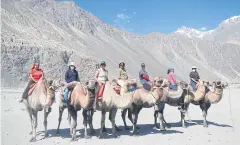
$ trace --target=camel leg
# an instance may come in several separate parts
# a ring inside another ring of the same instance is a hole
[[[112,122],[111,117],[112,119],[112,112],[110,110],[109,114],[109,118],[110,122]],[[115,127],[116,131],[121,131],[121,130],[115,123]],[[103,126],[105,127],[105,125]],[[105,129],[106,129],[107,128],[105,128]]]
[[[185,116],[187,116],[190,122],[191,121],[192,121],[190,117],[189,116],[188,112],[189,106],[191,104],[187,103],[187,105],[185,102],[186,113],[185,111]]]
[[[58,125],[56,133],[57,135],[60,134],[59,130],[62,119],[62,115],[65,108],[66,107],[59,107],[59,112]]]
[[[72,107],[68,109],[70,110],[69,111],[70,115],[73,119],[71,126],[72,134],[71,142],[72,141],[76,141],[76,133],[77,119],[77,111]]]
[[[87,125],[89,121],[89,115],[90,115],[88,111],[90,110],[84,109],[83,109],[82,113],[83,117],[84,131],[84,137],[85,139],[89,139],[90,137],[88,134],[87,129]]]
[[[107,130],[105,126],[105,123],[103,126],[103,132],[107,132]]]
[[[32,138],[31,137],[30,142],[36,142],[36,133],[37,123],[37,119],[38,111],[32,110],[32,118],[33,116],[32,123],[32,129],[33,127]]]
[[[95,131],[93,127],[93,123],[92,125],[94,111],[92,108],[90,111],[89,109],[89,121],[88,121],[91,132],[90,130],[90,133],[92,135],[96,134],[95,133]]]
[[[47,130],[47,118],[50,112],[48,110],[47,112],[45,108],[44,110],[44,120],[43,124],[44,124],[45,133],[44,137],[48,137],[49,136]]]
[[[181,110],[182,110],[184,111],[180,111],[181,117],[181,121],[183,129],[184,128],[186,128],[186,126],[185,122],[186,122],[185,118],[188,111],[189,103],[184,103]]]
[[[103,128],[105,125],[105,120],[106,112],[107,111],[103,110],[101,112],[101,126],[100,131],[99,138],[103,138],[104,137],[103,134]]]
[[[69,130],[69,134],[72,135],[71,121],[71,115],[69,111],[69,108],[68,111],[68,115],[67,119],[70,127]]]
[[[114,138],[118,137],[116,134],[116,128],[115,119],[117,112],[117,108],[111,108],[110,111],[109,115],[110,113],[110,120],[112,124],[112,134]]]
[[[170,128],[172,126],[168,123],[167,123],[163,115],[163,122],[167,128]]]
[[[128,110],[129,109],[124,109],[121,111],[121,115],[125,128],[125,130],[129,130],[130,128],[127,126],[126,121],[126,114]]]
[[[158,121],[157,123],[158,113],[159,112],[155,110],[154,113],[154,122],[155,128],[159,129],[160,128],[158,124],[157,125]]]
[[[184,112],[180,111],[181,119],[182,127],[185,128],[186,128],[185,121],[185,116]]]
[[[211,105],[211,104],[207,102],[204,102],[200,104],[200,108],[202,109],[203,115],[203,127],[208,127],[207,120],[206,121],[207,112]]]
[[[156,105],[158,106],[158,108],[159,112],[158,110],[159,125],[161,131],[165,131],[166,129],[165,128],[164,119],[165,121],[163,113],[165,107],[165,103],[160,103]]]
[[[138,135],[139,133],[136,127],[137,122],[138,118],[138,115],[140,111],[137,110],[139,110],[137,105],[134,105],[133,103],[132,113],[133,123],[132,121],[133,125],[133,135]]]
[[[32,115],[32,111],[28,106],[27,108],[27,112],[28,112],[31,124],[31,128],[32,127],[30,132],[29,134],[30,136],[33,132],[33,122]]]

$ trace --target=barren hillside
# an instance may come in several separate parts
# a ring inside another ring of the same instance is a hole
[[[139,35],[118,29],[117,28],[103,22],[96,17],[80,8],[74,2],[57,2],[54,0],[2,0],[1,19],[1,26],[2,30],[1,37],[2,85],[5,86],[22,85],[27,79],[29,69],[34,61],[37,60],[41,62],[41,66],[48,77],[56,79],[62,77],[66,70],[68,61],[75,61],[82,81],[92,78],[95,70],[95,64],[101,60],[105,60],[107,64],[111,79],[117,75],[118,65],[119,61],[125,61],[127,69],[133,78],[137,78],[140,64],[145,61],[147,67],[147,71],[153,76],[166,76],[166,71],[169,66],[175,67],[178,80],[184,80],[188,81],[188,75],[192,65],[196,65],[199,69],[200,74],[202,78],[213,80],[218,79],[229,81],[240,81],[240,65],[236,62],[240,62],[240,47],[239,43],[240,37],[240,22],[238,17],[235,17],[234,22],[222,23],[214,30],[203,35],[187,28],[182,29],[171,34],[152,33],[145,35]]]

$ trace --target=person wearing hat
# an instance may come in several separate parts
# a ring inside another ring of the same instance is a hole
[[[196,66],[193,66],[192,69],[192,71],[189,75],[190,79],[190,83],[194,91],[197,89],[196,86],[200,78],[199,73],[198,74]]]
[[[128,78],[127,72],[126,72],[125,68],[125,64],[126,63],[122,62],[120,63],[119,64],[119,79],[122,80],[127,80]]]
[[[105,61],[101,61],[100,66],[99,70],[98,68],[95,74],[95,77],[94,77],[97,82],[96,93],[97,91],[96,98],[97,99],[95,102],[96,103],[97,100],[102,100],[100,99],[102,99],[102,95],[104,90],[105,84],[108,80],[108,72],[105,67],[106,67],[106,65]],[[101,101],[97,101],[100,103],[98,104],[101,105]],[[95,108],[96,106],[96,104],[95,103],[94,109],[97,109]]]
[[[19,101],[19,102],[23,102],[23,99],[27,99],[28,95],[28,91],[30,90],[30,86],[31,86],[36,83],[37,83],[40,78],[43,77],[43,70],[38,67],[40,66],[39,63],[34,63],[31,69],[30,68],[29,78],[29,82],[27,86],[22,95],[22,97]]]
[[[75,64],[74,62],[70,62],[68,69],[65,74],[65,80],[67,84],[74,81],[80,82],[79,76],[77,71],[76,68]],[[73,90],[72,89],[71,87],[66,87],[64,95],[64,99],[68,104],[68,95],[69,91]]]
[[[139,75],[140,83],[143,87],[144,88],[147,90],[150,90],[151,87],[149,82],[150,82],[149,76],[145,69],[145,65],[143,62],[141,65],[141,70],[139,71]]]
[[[173,90],[177,90],[176,79],[176,77],[174,73],[174,68],[169,68],[167,73],[168,75],[168,80],[170,83],[170,89]]]

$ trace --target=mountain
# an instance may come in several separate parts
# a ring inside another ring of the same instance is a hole
[[[59,78],[63,79],[69,61],[75,61],[82,81],[92,79],[95,71],[95,65],[102,60],[106,61],[109,72],[110,78],[116,78],[118,74],[118,63],[123,60],[126,64],[126,69],[130,73],[130,77],[138,78],[138,72],[142,62],[146,63],[146,68],[151,77],[156,76],[166,76],[167,67],[174,67],[178,80],[189,80],[188,76],[192,65],[197,66],[201,77],[209,80],[240,81],[240,65],[236,63],[240,61],[240,45],[227,42],[231,41],[238,41],[240,29],[237,29],[240,25],[237,23],[224,24],[224,31],[218,27],[211,34],[205,33],[201,33],[185,27],[174,33],[169,34],[153,33],[145,35],[139,35],[119,29],[102,21],[90,13],[77,6],[74,2],[68,1],[42,0],[2,0],[1,19],[1,25],[2,29],[1,38],[1,59],[2,63],[1,72],[1,80],[3,86],[20,86],[24,85],[28,78],[29,69],[34,61],[40,61],[42,70],[44,70],[46,77],[55,79]],[[181,32],[189,31],[185,34]]]
[[[240,15],[238,16],[234,16],[221,22],[217,28],[212,30],[206,31],[200,31],[192,28],[188,28],[184,26],[178,29],[175,33],[181,34],[189,37],[190,38],[194,37],[199,38],[210,41],[212,41],[220,43],[228,43],[240,45],[240,32],[235,30],[239,30],[240,28]]]

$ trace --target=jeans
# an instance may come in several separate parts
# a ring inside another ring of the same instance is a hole
[[[146,83],[142,84],[144,89],[148,91],[152,90],[151,89],[151,85],[149,83]]]
[[[177,85],[170,85],[170,89],[173,90],[177,90]]]
[[[71,92],[71,88],[67,87],[66,87],[64,91],[64,101],[68,101],[68,94],[70,90]]]
[[[191,83],[190,83],[194,91],[195,89],[196,91],[196,82],[195,82],[191,80]]]
[[[27,99],[28,95],[28,91],[30,90],[30,86],[34,84],[35,82],[32,80],[30,80],[22,95],[23,100],[24,99]]]

